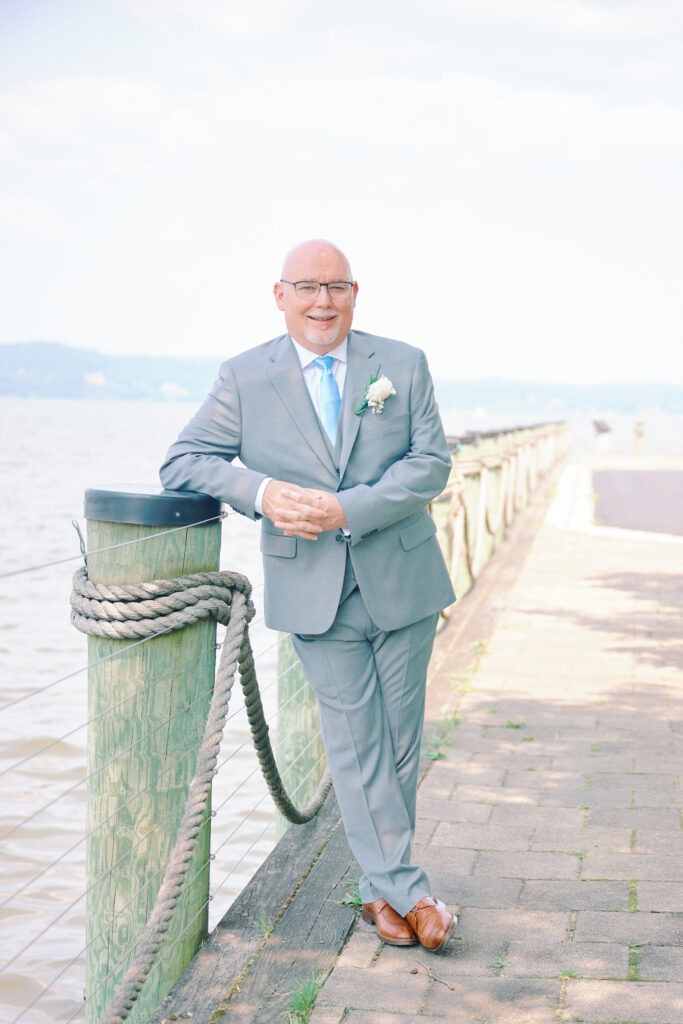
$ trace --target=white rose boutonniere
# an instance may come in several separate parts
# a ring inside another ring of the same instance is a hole
[[[355,410],[356,415],[360,415],[367,407],[371,408],[373,414],[381,414],[384,408],[384,404],[387,398],[396,395],[396,391],[391,381],[384,375],[377,378],[371,378],[366,388],[364,399],[359,408]]]

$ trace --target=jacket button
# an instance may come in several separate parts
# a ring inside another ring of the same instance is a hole
[[[345,541],[344,540],[343,536],[339,533],[337,533],[335,538],[338,544],[339,543],[343,543]]]

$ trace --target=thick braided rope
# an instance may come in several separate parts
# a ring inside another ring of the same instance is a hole
[[[327,769],[314,796],[303,809],[296,808],[287,795],[275,761],[260,697],[247,625],[254,613],[250,599],[251,585],[245,576],[228,572],[197,573],[171,580],[158,580],[135,586],[106,587],[90,582],[83,567],[74,576],[72,596],[72,623],[87,634],[123,639],[150,635],[212,617],[227,626],[203,739],[198,752],[196,767],[176,840],[154,906],[126,974],[100,1018],[99,1024],[121,1024],[126,1019],[154,964],[178,902],[202,825],[238,666],[249,721],[261,769],[276,806],[292,823],[305,823],[319,811],[332,784]]]

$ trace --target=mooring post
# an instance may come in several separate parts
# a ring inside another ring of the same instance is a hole
[[[96,1023],[125,973],[152,908],[175,840],[204,728],[214,680],[216,623],[210,619],[140,642],[89,636],[87,853],[86,1002],[88,1024]],[[114,491],[90,489],[85,495],[89,579],[99,584],[134,584],[218,569],[220,548],[220,503],[206,495],[133,488]],[[210,840],[209,807],[185,886],[157,961],[127,1021],[145,1023],[190,961],[207,932]]]

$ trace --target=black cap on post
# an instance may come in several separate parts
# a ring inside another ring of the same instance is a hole
[[[165,490],[141,485],[122,485],[115,489],[90,488],[86,490],[84,512],[86,519],[107,522],[159,526],[188,526],[217,518],[221,511],[221,501],[199,492]]]

